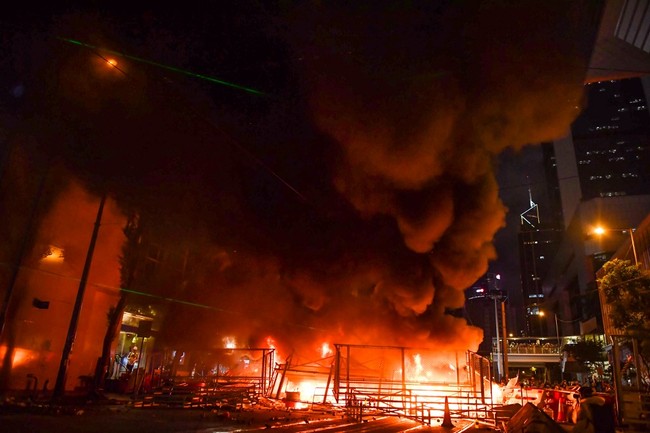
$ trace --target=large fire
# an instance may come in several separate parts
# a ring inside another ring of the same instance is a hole
[[[489,381],[489,367],[478,373],[472,366],[480,357],[470,360],[468,354],[438,352],[433,349],[421,349],[386,346],[360,346],[322,342],[315,344],[305,353],[284,353],[274,337],[264,338],[265,348],[252,348],[235,347],[236,337],[223,338],[223,347],[231,357],[234,353],[229,369],[221,376],[239,379],[266,374],[263,379],[269,382],[265,395],[285,404],[287,408],[296,409],[308,408],[314,405],[327,405],[343,407],[357,406],[366,410],[396,410],[400,413],[409,414],[417,413],[430,417],[443,417],[446,410],[458,413],[475,414],[486,401],[500,401],[501,395],[499,386]]]

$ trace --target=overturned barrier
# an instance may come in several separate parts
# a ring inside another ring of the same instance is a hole
[[[564,429],[549,416],[534,405],[530,403],[526,403],[523,407],[510,418],[505,424],[505,433],[565,433]]]

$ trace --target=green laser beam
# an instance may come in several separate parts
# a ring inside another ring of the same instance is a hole
[[[62,37],[58,37],[58,39],[68,43],[85,47],[91,49],[98,50],[138,62],[147,64],[171,71],[222,85],[240,90],[257,95],[266,96],[266,93],[255,89],[201,74],[159,63],[112,50],[99,47],[79,41]]]
[[[130,289],[120,288],[120,291],[153,298],[189,306],[210,310],[231,314],[244,315],[246,313],[240,312],[232,311],[221,308],[216,307],[209,305],[192,302],[168,297],[161,296],[145,292],[142,292]],[[289,325],[295,327],[303,328],[311,330],[320,331],[324,331],[324,330],[307,325],[294,323],[290,323]]]
[[[120,288],[121,291],[125,292],[158,299],[180,304],[211,310],[228,313],[235,314],[243,314],[241,313],[234,312],[208,305],[167,297],[157,295],[149,293],[132,290],[130,289]]]
[[[60,37],[56,38],[60,40],[72,44],[95,50],[97,55],[105,61],[109,60],[98,51],[113,54],[121,57],[148,64],[190,76],[199,78],[241,90],[245,91],[252,94],[267,96],[267,94],[257,90],[221,80],[204,75],[195,73],[144,59],[132,56],[112,50],[98,47],[76,40]],[[258,164],[265,168],[268,172],[282,183],[300,198],[302,201],[307,202],[307,199],[295,188],[248,150],[235,141],[234,144],[249,157],[253,159]],[[127,74],[118,67],[114,66],[119,70],[126,75]],[[206,120],[211,124],[213,122]]]

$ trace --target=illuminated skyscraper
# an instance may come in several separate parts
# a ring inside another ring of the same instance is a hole
[[[561,205],[561,219],[557,225],[565,228],[562,240],[548,272],[543,278],[544,308],[550,313],[558,314],[560,318],[573,320],[573,326],[569,325],[559,333],[589,333],[602,329],[594,273],[611,255],[625,238],[626,234],[611,234],[606,240],[590,236],[594,226],[600,224],[613,228],[636,227],[650,211],[650,120],[647,105],[650,76],[594,82],[586,85],[586,106],[565,137],[555,141],[546,156],[546,165],[555,169]],[[550,330],[553,314],[548,314],[547,321]]]

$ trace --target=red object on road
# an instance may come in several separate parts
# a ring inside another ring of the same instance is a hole
[[[566,420],[566,416],[565,407],[566,399],[562,396],[559,397],[558,406],[558,412],[556,421],[559,422],[565,422]]]

